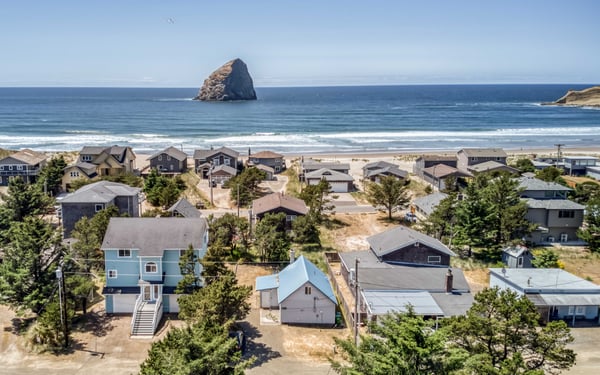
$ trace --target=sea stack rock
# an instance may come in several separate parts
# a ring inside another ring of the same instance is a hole
[[[600,86],[594,86],[580,91],[570,90],[562,97],[554,102],[550,103],[543,103],[546,104],[560,105],[573,106],[600,106]]]
[[[210,101],[226,101],[253,100],[257,99],[255,91],[253,86],[253,82],[246,65],[241,59],[237,58],[226,63],[210,75],[205,81],[198,94],[193,100]]]

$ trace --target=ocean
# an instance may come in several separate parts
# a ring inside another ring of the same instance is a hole
[[[553,148],[558,142],[569,148],[600,145],[600,108],[543,106],[539,103],[556,100],[570,89],[582,89],[591,85],[558,85],[426,85],[333,87],[256,88],[259,100],[244,102],[198,102],[190,99],[197,94],[198,88],[0,88],[0,147],[12,149],[29,148],[40,151],[64,151],[79,150],[84,146],[129,145],[138,153],[151,153],[169,146],[176,146],[191,154],[194,149],[226,146],[242,152],[268,150],[288,154],[375,152],[411,152],[459,149],[465,147],[502,147],[508,149],[535,148]]]

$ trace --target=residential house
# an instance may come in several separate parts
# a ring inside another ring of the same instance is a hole
[[[587,168],[597,166],[598,158],[590,156],[565,156],[563,158],[565,173],[569,175],[573,175],[578,176],[587,174]]]
[[[524,268],[490,268],[490,287],[497,287],[514,291],[519,295],[527,297],[536,307],[542,318],[545,322],[561,319],[573,326],[580,320],[584,320],[598,324],[600,301],[600,286],[580,278],[561,269],[555,268],[550,269]]]
[[[188,155],[184,152],[172,146],[171,146],[149,157],[150,165],[150,169],[155,169],[162,174],[180,174],[186,172],[187,168],[187,161]]]
[[[506,163],[507,156],[506,152],[500,148],[463,148],[457,152],[457,168],[463,171],[476,172],[480,172],[502,165],[506,166],[507,162]],[[480,167],[475,170],[472,168],[480,163],[493,162],[495,163],[487,163],[485,170]]]
[[[80,152],[76,164],[89,163],[96,165],[96,173],[100,176],[114,176],[129,173],[134,173],[135,169],[135,155],[130,147],[118,146],[115,146],[108,147],[84,146]]]
[[[266,165],[261,164],[257,164],[252,166],[265,173],[265,180],[269,181],[274,179],[275,172],[274,168],[270,167]]]
[[[285,160],[283,155],[270,151],[263,151],[256,153],[248,155],[248,166],[256,166],[263,165],[269,167],[273,169],[275,174],[279,173],[285,170],[286,168]]]
[[[422,155],[416,159],[414,164],[413,169],[414,174],[418,176],[423,177],[423,170],[438,165],[445,165],[449,167],[456,168],[457,166],[457,158],[455,154],[450,155],[446,154],[441,155]]]
[[[420,215],[424,218],[427,218],[435,210],[442,200],[448,197],[448,195],[444,193],[440,192],[436,192],[419,198],[414,199],[412,203],[412,207],[414,207],[416,213]]]
[[[260,308],[278,308],[280,313],[280,322],[290,324],[317,324],[332,325],[335,321],[335,314],[337,302],[330,283],[326,275],[302,255],[277,274],[268,276],[256,277],[256,290],[260,292]]]
[[[314,160],[309,158],[305,159],[303,157],[300,166],[300,175],[299,173],[300,180],[305,180],[305,176],[307,173],[314,172],[321,169],[327,169],[345,174],[349,174],[350,168],[350,164],[346,163],[332,162],[326,162]]]
[[[570,188],[554,182],[548,182],[532,177],[522,177],[518,179],[519,183],[520,196],[523,198],[542,199],[567,199],[569,192],[573,190]]]
[[[10,179],[19,176],[27,183],[34,183],[37,179],[41,170],[46,164],[47,155],[28,149],[24,149],[9,155],[0,160],[0,186],[8,186]]]
[[[510,246],[503,249],[502,256],[502,261],[507,267],[512,268],[533,268],[532,261],[534,259],[533,255],[530,250],[526,246]]]
[[[89,181],[98,176],[97,169],[97,165],[91,163],[85,162],[77,162],[76,164],[70,165],[64,168],[64,172],[61,185],[64,192],[68,192],[71,188],[71,185],[74,181],[82,179],[86,181]]]
[[[325,168],[322,168],[317,170],[305,173],[304,178],[307,184],[312,185],[317,185],[321,180],[325,180],[329,183],[331,191],[337,193],[343,193],[351,191],[353,188],[353,183],[354,179],[346,173],[341,172]]]
[[[217,166],[213,167],[209,174],[211,181],[221,184],[226,181],[236,176],[237,174],[237,169],[227,165],[222,164]]]
[[[237,175],[239,153],[236,151],[226,147],[221,147],[217,149],[210,148],[212,149],[206,150],[198,149],[194,151],[193,157],[195,165],[195,172],[204,179],[208,179],[211,168],[223,165],[227,166],[236,170]]]
[[[462,178],[469,178],[474,176],[470,172],[461,170],[444,164],[437,164],[430,167],[425,168],[421,170],[421,176],[425,181],[429,183],[438,190],[444,190],[446,187],[446,178],[453,177],[458,182]]]
[[[121,215],[127,215],[131,217],[140,217],[140,201],[141,189],[119,183],[107,181],[99,181],[84,186],[60,200],[60,208],[62,220],[64,238],[70,237],[77,221],[84,217],[92,218],[99,211],[113,205],[118,208]]]
[[[363,168],[363,179],[368,180],[374,182],[379,182],[382,176],[391,176],[397,179],[407,180],[408,176],[408,172],[401,169],[396,165],[385,161],[378,161],[376,162],[367,163]]]
[[[302,200],[282,193],[276,192],[257,199],[252,202],[252,213],[257,220],[261,220],[266,214],[275,214],[283,212],[286,216],[286,223],[288,227],[291,227],[291,223],[299,216],[303,216],[308,213],[308,209],[304,201]]]
[[[589,167],[589,165],[586,169],[586,172],[587,176],[596,180],[600,180],[600,167]]]
[[[527,237],[532,243],[537,244],[561,242],[577,241],[577,231],[583,222],[584,212],[585,206],[566,199],[548,199],[544,200],[534,199],[526,199],[528,210],[526,217],[529,222],[537,225],[537,228]]]
[[[175,290],[182,277],[179,264],[180,257],[191,245],[198,260],[205,255],[208,241],[208,228],[205,218],[170,218],[111,218],[101,248],[104,253],[106,276],[106,283],[102,292],[105,299],[105,311],[109,314],[132,314],[131,335],[153,335],[161,319],[163,313],[179,313],[178,296]],[[195,262],[195,275],[200,278],[202,268],[199,262]]]
[[[193,218],[197,218],[201,217],[201,212],[192,205],[186,198],[181,198],[166,211],[170,212],[172,216],[176,217]]]

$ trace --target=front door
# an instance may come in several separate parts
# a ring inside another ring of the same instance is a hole
[[[152,300],[152,292],[151,285],[145,285],[141,288],[143,288],[143,299],[144,301],[148,301]]]
[[[161,291],[161,285],[153,284],[142,285],[142,289],[143,299],[145,301],[153,301],[157,300],[160,295]]]

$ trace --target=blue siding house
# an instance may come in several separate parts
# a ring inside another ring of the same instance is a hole
[[[111,218],[101,249],[105,257],[106,284],[103,290],[106,313],[133,314],[132,323],[132,335],[153,335],[159,323],[163,313],[178,313],[179,309],[175,292],[176,286],[182,278],[179,265],[180,256],[191,244],[198,259],[205,255],[208,241],[208,228],[205,218],[189,218],[169,217],[167,218]],[[201,265],[197,263],[195,271],[200,278]]]

